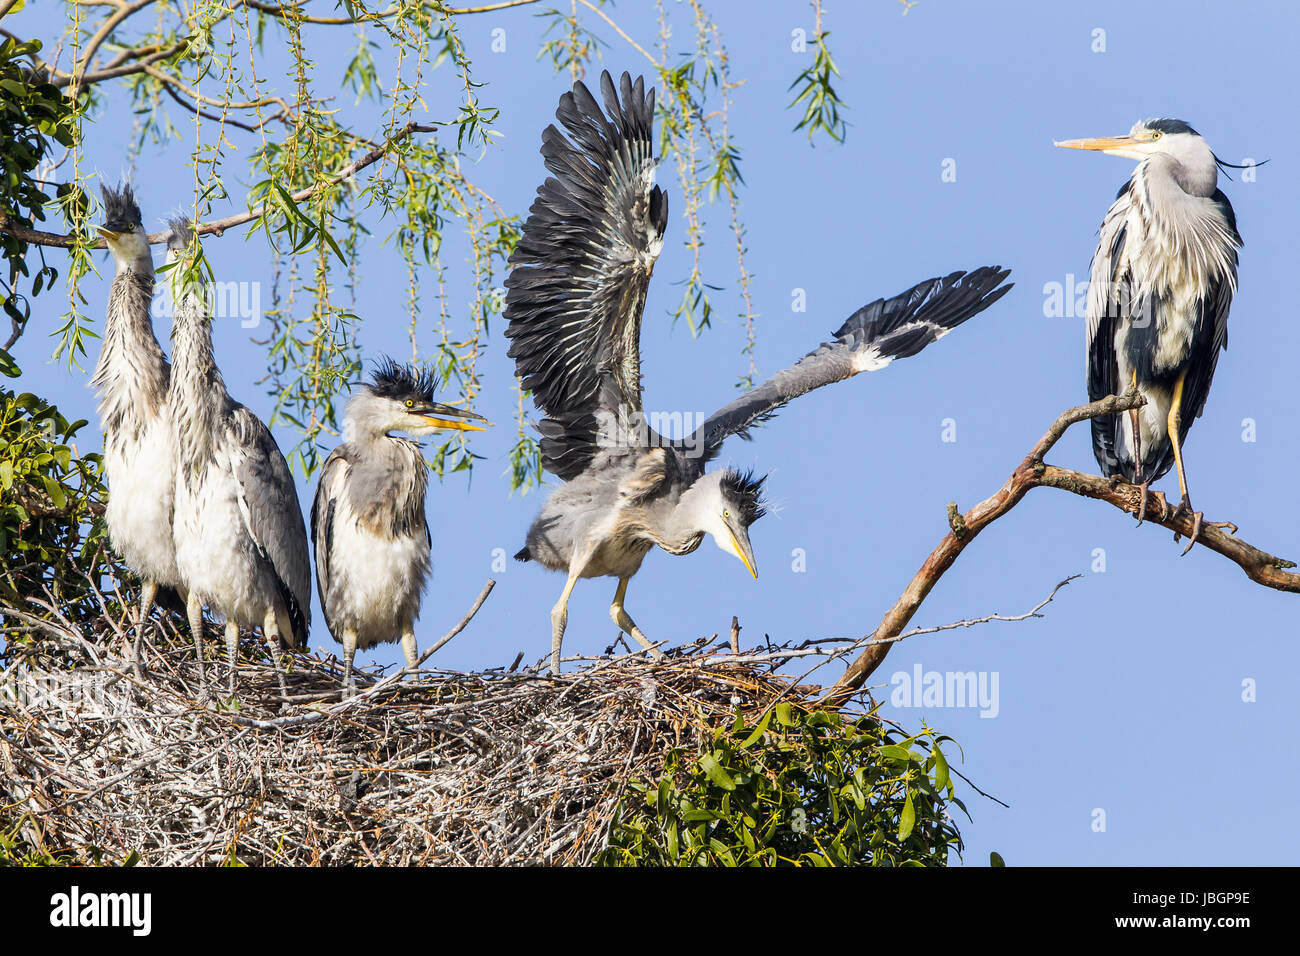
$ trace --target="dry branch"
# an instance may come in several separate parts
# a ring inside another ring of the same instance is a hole
[[[981,530],[1011,510],[1034,487],[1049,487],[1104,501],[1136,516],[1144,492],[1137,486],[1046,464],[1042,459],[1071,426],[1083,421],[1140,407],[1146,403],[1135,388],[1124,395],[1110,397],[1063,412],[997,492],[962,515],[953,504],[949,508],[950,532],[932,552],[887,613],[856,660],[821,702],[824,706],[839,707],[848,701],[882,662],[891,647],[940,578]],[[1300,574],[1289,571],[1296,563],[1273,556],[1218,528],[1203,524],[1196,542],[1236,563],[1253,582],[1278,590],[1300,593]],[[1152,496],[1145,510],[1146,521],[1190,538],[1194,528],[1194,518],[1171,509],[1164,515]]]

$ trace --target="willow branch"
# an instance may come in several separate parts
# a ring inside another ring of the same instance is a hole
[[[394,145],[414,134],[435,131],[438,124],[427,125],[410,122],[382,143],[346,167],[334,176],[292,194],[295,203],[303,202],[321,191],[335,186],[376,162],[389,152]],[[70,248],[78,244],[78,236],[57,234],[29,228],[4,214],[0,214],[0,232],[36,245],[63,248]],[[224,231],[261,218],[266,210],[264,204],[253,210],[197,225],[194,230],[200,235],[222,235]],[[147,239],[150,244],[166,243],[171,232],[163,231],[148,234]],[[103,248],[103,239],[85,237],[80,244],[90,248]]]
[[[823,706],[842,707],[882,663],[889,650],[941,577],[982,530],[1008,512],[1034,487],[1048,487],[1107,502],[1124,512],[1138,514],[1144,492],[1137,486],[1046,464],[1042,459],[1069,427],[1082,421],[1141,407],[1146,401],[1135,388],[1122,396],[1112,396],[1062,413],[997,492],[962,515],[950,505],[950,532],[929,556],[885,616],[860,655],[821,701]],[[1202,525],[1196,543],[1235,562],[1252,581],[1269,588],[1300,594],[1300,575],[1290,570],[1296,563],[1281,559],[1211,525]],[[1190,538],[1196,527],[1191,514],[1148,504],[1144,514],[1147,522]]]

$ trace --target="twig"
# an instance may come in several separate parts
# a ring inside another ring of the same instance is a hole
[[[1063,412],[996,493],[953,522],[953,529],[932,552],[887,613],[856,660],[820,702],[823,707],[842,708],[883,660],[893,643],[941,577],[984,528],[1012,509],[1033,487],[1052,487],[1085,497],[1106,501],[1123,511],[1137,514],[1143,493],[1139,487],[1121,482],[1113,485],[1107,479],[1045,464],[1043,459],[1070,426],[1083,421],[1140,407],[1146,402],[1136,389],[1130,389],[1124,396],[1115,395]],[[1234,536],[1206,524],[1201,528],[1198,543],[1236,563],[1254,582],[1277,590],[1300,593],[1300,575],[1286,570],[1297,565],[1262,551]],[[1147,508],[1146,521],[1190,538],[1196,522],[1192,516],[1171,510],[1162,517],[1157,508]]]

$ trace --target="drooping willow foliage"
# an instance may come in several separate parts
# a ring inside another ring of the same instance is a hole
[[[640,61],[659,89],[658,118],[665,172],[671,171],[690,265],[672,316],[698,335],[713,323],[718,289],[731,287],[747,334],[738,387],[753,384],[756,323],[740,198],[742,152],[728,122],[737,88],[723,37],[704,0],[656,1],[657,35],[638,38],[621,26],[613,0],[503,0],[463,6],[410,0],[64,0],[61,19],[45,10],[50,36],[18,36],[23,0],[0,0],[0,42],[6,43],[5,111],[22,120],[0,130],[7,169],[15,152],[33,135],[45,144],[39,165],[27,164],[0,186],[0,233],[11,265],[0,287],[16,338],[25,332],[32,298],[62,278],[67,302],[59,322],[40,323],[53,334],[55,357],[79,366],[93,346],[99,315],[78,294],[78,283],[92,268],[98,187],[84,161],[84,141],[108,110],[131,110],[131,164],[140,150],[162,151],[194,172],[190,211],[204,236],[243,234],[266,244],[272,290],[257,340],[266,348],[266,386],[276,402],[273,423],[299,438],[286,452],[292,466],[310,475],[337,427],[336,395],[360,373],[365,316],[355,301],[366,235],[385,239],[364,254],[402,257],[411,358],[436,368],[449,392],[470,400],[485,387],[478,362],[502,302],[503,269],[518,235],[522,210],[505,209],[474,178],[474,161],[497,146],[499,107],[485,100],[481,78],[489,68],[470,61],[463,37],[466,24],[481,14],[544,20],[537,69],[581,78],[607,50],[624,62]],[[808,136],[842,140],[845,128],[819,0],[805,14],[814,20],[807,68],[791,83],[792,107]],[[539,456],[529,425],[530,404],[519,390],[509,485],[525,491],[540,480]],[[473,458],[459,436],[429,450],[437,473],[471,468]],[[732,277],[705,276],[705,239],[735,247]],[[32,111],[52,98],[65,114],[57,123]],[[349,37],[350,57],[336,57],[338,31]],[[47,266],[48,247],[62,248],[63,261]],[[724,213],[714,227],[705,212],[712,206]],[[34,268],[11,266],[37,256]]]

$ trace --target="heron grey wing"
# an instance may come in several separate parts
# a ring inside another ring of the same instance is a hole
[[[517,373],[550,421],[542,430],[543,466],[566,479],[581,471],[594,453],[593,416],[613,402],[613,410],[641,411],[639,341],[641,323],[650,276],[662,247],[667,218],[667,196],[654,184],[653,126],[654,92],[624,73],[617,93],[607,71],[600,77],[605,114],[581,81],[562,97],[556,115],[568,138],[553,125],[544,130],[541,153],[552,174],[540,187],[511,259],[504,313]]]
[[[692,448],[703,448],[705,460],[716,455],[724,439],[734,434],[749,438],[749,429],[771,417],[780,407],[808,391],[852,377],[860,372],[879,370],[898,358],[912,356],[968,319],[989,307],[1013,287],[1003,283],[1011,271],[994,266],[927,280],[890,299],[878,299],[855,312],[835,334],[834,338],[713,414],[689,441]]]
[[[1198,303],[1199,316],[1194,330],[1190,361],[1184,382],[1183,409],[1180,425],[1180,440],[1185,439],[1193,421],[1203,413],[1220,352],[1227,349],[1227,318],[1232,299],[1234,282],[1225,276],[1214,279]],[[1236,263],[1234,255],[1234,277]]]
[[[230,467],[236,483],[237,498],[246,529],[261,554],[269,563],[290,618],[293,635],[281,635],[295,646],[305,646],[310,622],[310,573],[307,537],[294,481],[283,456],[265,424],[246,407],[239,405],[233,409],[229,422]]]
[[[326,617],[326,625],[333,634],[333,628],[330,622],[326,598],[329,590],[333,541],[334,520],[337,500],[342,492],[342,485],[346,478],[349,464],[341,446],[333,451],[324,464],[314,497],[310,522],[315,563],[317,588],[322,610]]]
[[[1126,254],[1128,204],[1125,198],[1131,186],[1131,179],[1120,190],[1101,227],[1098,245],[1093,258],[1088,296],[1086,339],[1086,376],[1089,401],[1097,401],[1126,388],[1119,381],[1118,359],[1115,349],[1117,326],[1124,313],[1123,303],[1128,297],[1131,283]],[[1094,454],[1104,474],[1112,475],[1118,465],[1115,447],[1118,416],[1101,416],[1090,419]]]

